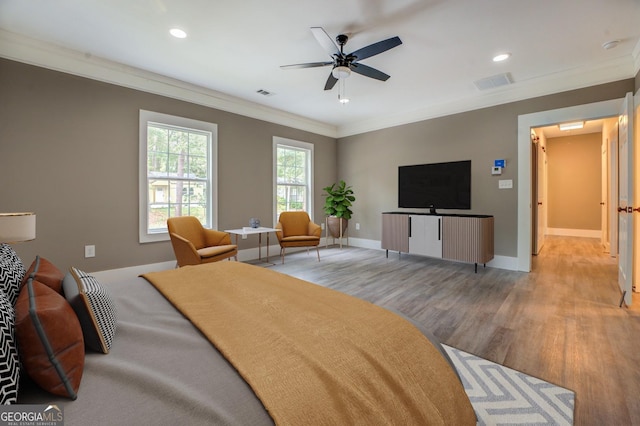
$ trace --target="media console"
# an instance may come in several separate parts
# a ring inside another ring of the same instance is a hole
[[[441,214],[398,212],[384,212],[382,216],[382,248],[386,250],[387,258],[389,250],[433,257],[463,262],[474,263],[476,273],[478,263],[485,264],[494,258],[494,216],[485,215]]]

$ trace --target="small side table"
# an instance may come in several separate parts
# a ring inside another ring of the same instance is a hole
[[[258,234],[258,239],[259,261],[262,261],[261,252],[261,248],[262,234],[266,234],[266,263],[270,263],[269,260],[269,232],[280,232],[279,229],[264,227],[253,228],[249,227],[244,227],[244,228],[225,230],[225,232],[235,235],[235,244],[238,245],[238,235],[251,235]]]

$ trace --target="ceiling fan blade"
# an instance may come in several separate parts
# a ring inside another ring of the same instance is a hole
[[[333,65],[333,62],[314,62],[312,63],[306,63],[296,64],[284,65],[280,66],[280,68],[285,69],[294,69],[307,68],[320,67],[329,65]]]
[[[311,27],[311,30],[314,36],[319,43],[332,58],[336,54],[340,55],[340,50],[335,42],[326,32],[322,27]]]
[[[368,77],[379,80],[384,81],[389,80],[390,76],[376,69],[360,63],[352,63],[350,67],[352,71],[365,76]]]
[[[355,61],[359,61],[378,54],[393,48],[403,43],[402,42],[399,37],[396,36],[370,45],[357,50],[353,52],[349,55],[355,57]]]
[[[330,73],[325,85],[324,90],[331,90],[335,85],[338,81],[333,75],[333,73]]]

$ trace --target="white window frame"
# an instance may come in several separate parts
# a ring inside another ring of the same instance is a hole
[[[313,167],[314,163],[314,145],[310,143],[274,136],[273,139],[273,216],[273,222],[277,223],[278,219],[277,204],[277,188],[278,184],[277,179],[277,169],[278,165],[277,158],[277,150],[278,146],[283,146],[298,149],[302,149],[308,151],[307,162],[307,174],[308,178],[307,183],[307,196],[308,214],[313,222],[314,181],[314,171]]]
[[[217,197],[218,193],[218,187],[217,124],[145,110],[139,110],[139,117],[139,243],[146,243],[164,241],[168,241],[170,238],[167,230],[148,232],[148,208],[149,202],[147,158],[147,131],[149,123],[154,123],[209,133],[211,136],[209,150],[208,191],[207,198],[208,202],[207,209],[207,223],[203,226],[217,229],[218,207]]]

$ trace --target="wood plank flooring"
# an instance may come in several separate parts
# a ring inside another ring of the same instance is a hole
[[[619,308],[620,292],[616,283],[617,271],[616,262],[603,252],[597,239],[565,237],[548,237],[541,254],[533,259],[532,273],[524,273],[479,267],[477,275],[472,265],[395,253],[386,258],[384,251],[332,246],[320,251],[321,261],[317,261],[315,252],[300,252],[287,254],[285,265],[278,263],[273,269],[400,311],[426,326],[444,343],[572,390],[576,391],[575,425],[640,425],[640,293],[634,293],[635,307]]]

